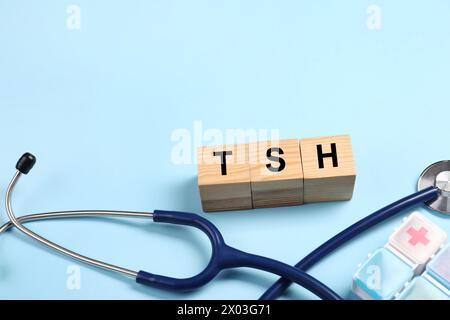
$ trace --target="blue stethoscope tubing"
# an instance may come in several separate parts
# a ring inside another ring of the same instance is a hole
[[[37,160],[32,154],[26,153],[19,160],[16,165],[16,172],[7,188],[5,200],[7,214],[10,221],[1,227],[0,231],[5,231],[11,226],[15,226],[18,230],[37,241],[56,251],[88,264],[134,277],[138,283],[153,287],[170,290],[190,290],[205,285],[215,278],[220,271],[233,268],[246,267],[257,269],[273,273],[295,282],[323,299],[330,300],[341,300],[342,298],[327,286],[305,272],[287,264],[268,258],[244,252],[227,245],[218,229],[208,220],[198,215],[190,213],[158,210],[152,213],[146,213],[111,211],[72,211],[43,213],[19,217],[15,217],[11,203],[12,196],[15,186],[22,175],[28,174]],[[21,221],[63,217],[107,215],[126,216],[152,217],[154,222],[182,225],[194,227],[204,232],[208,237],[212,246],[212,253],[210,261],[204,270],[195,276],[183,279],[164,276],[143,271],[136,272],[87,257],[63,247],[45,238],[24,226]]]
[[[405,197],[386,206],[358,221],[328,240],[318,247],[295,265],[295,267],[306,272],[313,266],[326,256],[347,242],[365,231],[405,210],[424,203],[436,200],[439,195],[439,189],[435,187],[429,187],[420,191]],[[291,283],[288,279],[281,278],[268,289],[264,293],[259,299],[262,300],[271,300],[276,299],[281,296],[284,291],[289,287]]]
[[[291,281],[295,282],[323,299],[332,300],[340,300],[341,297],[325,285],[306,273],[294,267],[276,260],[244,252],[227,245],[218,229],[209,221],[195,214],[189,213],[157,210],[153,214],[153,221],[158,222],[191,226],[199,229],[207,235],[212,245],[212,253],[210,261],[206,268],[199,274],[191,278],[181,279],[158,275],[142,271],[137,274],[136,281],[139,283],[167,290],[184,290],[193,289],[204,285],[208,283],[221,271],[226,269],[244,267],[257,269],[280,275],[287,278]]]

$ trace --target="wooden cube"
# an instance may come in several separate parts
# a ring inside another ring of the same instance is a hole
[[[284,206],[287,205],[297,205],[303,203],[303,173],[298,139],[291,139],[287,140],[256,142],[249,145],[249,155],[251,174],[251,183],[253,208]]]
[[[207,212],[216,211],[251,209],[252,205],[250,177],[250,168],[248,158],[248,145],[239,144],[237,145],[200,147],[197,154],[198,166],[198,182],[202,203],[203,211]]]
[[[352,198],[356,175],[355,166],[353,157],[350,137],[346,135],[336,136],[304,139],[300,139],[300,147],[303,167],[304,181],[304,203],[342,200],[348,200]]]

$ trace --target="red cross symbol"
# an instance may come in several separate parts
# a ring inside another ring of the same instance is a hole
[[[418,230],[413,227],[410,227],[407,231],[407,232],[411,237],[408,242],[412,245],[414,246],[418,244],[419,242],[423,244],[423,245],[427,245],[428,244],[430,240],[425,236],[428,232],[428,230],[423,227],[422,227]]]

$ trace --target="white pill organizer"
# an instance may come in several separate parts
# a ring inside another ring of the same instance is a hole
[[[390,236],[387,244],[382,248],[378,249],[368,256],[367,260],[360,264],[353,277],[353,290],[356,295],[365,300],[389,300],[393,299],[404,300],[450,300],[450,244],[443,245],[447,238],[447,233],[415,211],[410,217],[405,218],[399,228]]]

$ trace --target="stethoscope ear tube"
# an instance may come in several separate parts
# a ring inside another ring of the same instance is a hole
[[[249,267],[267,271],[277,274],[299,284],[323,299],[341,299],[336,293],[314,278],[299,270],[275,260],[246,253],[228,246],[217,228],[209,221],[195,214],[181,212],[163,211],[157,211],[153,213],[146,213],[90,210],[77,212],[71,211],[35,214],[27,217],[16,217],[11,204],[11,200],[14,189],[21,175],[30,172],[36,161],[35,157],[27,153],[20,158],[16,166],[17,170],[8,186],[5,199],[6,209],[10,222],[0,227],[3,232],[12,225],[25,234],[42,244],[58,252],[85,263],[111,271],[134,277],[137,282],[155,287],[167,289],[192,289],[205,284],[212,280],[220,271],[227,268],[242,267]],[[179,279],[153,274],[143,271],[138,272],[87,257],[57,244],[45,238],[22,225],[23,221],[75,216],[105,216],[103,215],[124,216],[153,217],[154,221],[192,226],[202,230],[209,238],[213,247],[213,254],[207,267],[199,274],[191,278]]]

